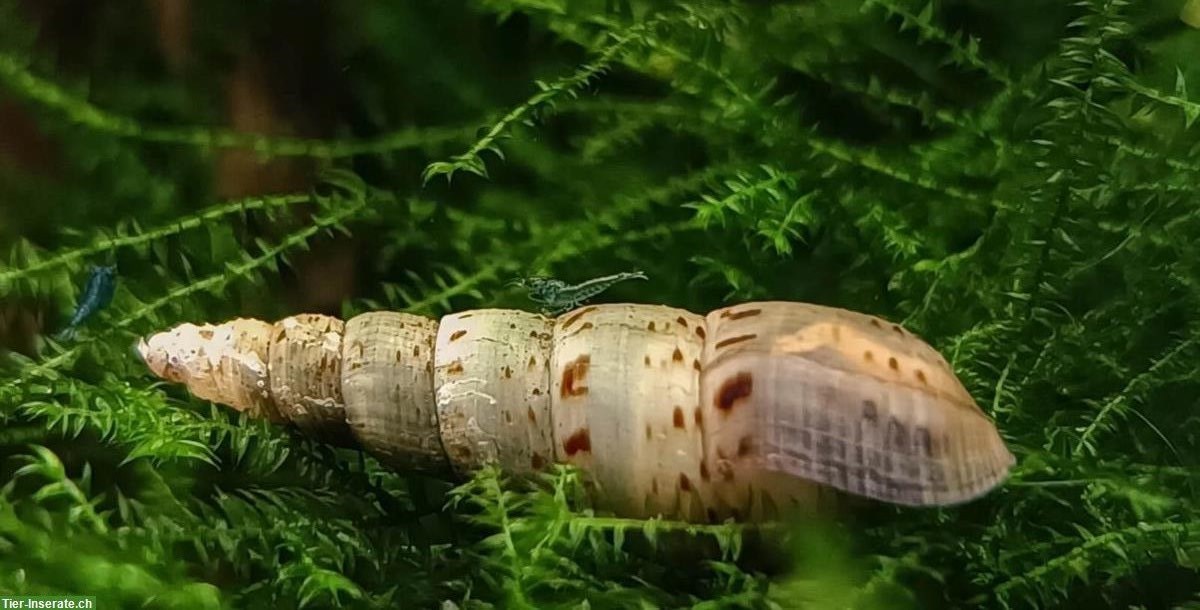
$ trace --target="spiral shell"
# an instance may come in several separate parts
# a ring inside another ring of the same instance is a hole
[[[628,517],[662,516],[696,522],[775,519],[787,512],[825,507],[834,490],[902,505],[939,506],[971,501],[1003,482],[1014,461],[991,420],[978,407],[942,357],[926,343],[899,326],[868,315],[805,303],[757,302],[722,308],[704,316],[660,305],[611,304],[582,307],[552,319],[518,310],[486,309],[451,314],[438,321],[405,313],[369,312],[345,321],[305,313],[273,324],[241,319],[214,326],[185,324],[139,343],[139,351],[155,375],[184,384],[197,396],[276,421],[288,421],[315,438],[343,446],[360,446],[394,467],[464,475],[493,462],[516,474],[536,473],[556,461],[584,469],[598,506]]]

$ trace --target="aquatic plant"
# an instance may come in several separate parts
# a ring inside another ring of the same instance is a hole
[[[1089,0],[1070,3],[897,0],[774,2],[483,0],[435,3],[275,3],[203,2],[132,18],[126,3],[0,2],[0,338],[11,349],[0,362],[0,592],[95,594],[115,607],[581,607],[889,607],[1188,607],[1199,603],[1197,481],[1200,333],[1200,104],[1187,84],[1200,78],[1194,2]],[[937,347],[999,426],[1018,461],[1011,481],[981,501],[936,511],[860,505],[831,523],[783,524],[772,530],[619,519],[595,512],[581,500],[578,473],[562,468],[529,485],[491,468],[463,485],[383,468],[372,459],[245,418],[153,381],[130,348],[138,337],[184,322],[391,309],[434,316],[473,307],[528,307],[527,293],[505,281],[532,272],[575,283],[631,268],[655,280],[614,284],[596,300],[662,303],[704,312],[735,301],[771,298],[847,307],[901,322]],[[118,267],[114,299],[64,344],[52,336],[68,320],[92,265]]]

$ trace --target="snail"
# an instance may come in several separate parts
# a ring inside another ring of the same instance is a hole
[[[363,448],[389,466],[464,477],[490,462],[517,476],[543,471],[555,462],[577,465],[586,475],[597,507],[630,518],[662,517],[699,523],[776,520],[793,511],[810,511],[838,493],[912,507],[953,505],[975,500],[1001,484],[1015,460],[996,429],[937,351],[904,328],[870,315],[807,303],[771,301],[737,304],[702,315],[664,305],[598,304],[576,308],[555,318],[519,310],[481,309],[447,315],[438,320],[400,312],[376,311],[343,320],[319,314],[298,314],[274,323],[242,318],[215,325],[184,324],[139,341],[138,352],[155,376],[186,385],[192,394],[278,423],[289,423],[314,438],[339,446]]]

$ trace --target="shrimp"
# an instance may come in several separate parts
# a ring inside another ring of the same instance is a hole
[[[68,340],[74,337],[78,327],[87,319],[110,304],[115,293],[116,279],[116,265],[112,266],[92,267],[87,284],[70,322],[55,338],[62,340]]]
[[[619,282],[631,279],[649,279],[641,270],[633,272],[623,272],[593,279],[574,285],[569,285],[560,280],[544,277],[521,278],[513,281],[508,284],[528,288],[530,300],[542,304],[544,314],[555,315],[577,307],[583,302]]]

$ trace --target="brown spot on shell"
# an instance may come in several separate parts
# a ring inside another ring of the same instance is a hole
[[[738,443],[737,453],[738,457],[746,457],[755,453],[756,449],[755,440],[749,436],[743,436]]]
[[[679,478],[679,487],[681,491],[685,492],[689,492],[693,489],[689,478],[684,473],[680,473]]]
[[[657,478],[652,478],[652,483],[651,487],[652,489],[652,493],[657,495],[659,492],[657,480]]]
[[[652,332],[656,330],[656,326],[654,321],[650,321],[647,326],[647,330]]]
[[[675,406],[673,414],[673,426],[678,429],[685,429],[685,420],[683,412],[681,407]]]
[[[645,437],[648,441],[652,436],[652,432],[651,427],[648,423],[645,427]]]
[[[397,350],[395,353],[395,362],[400,363],[398,362],[402,362],[402,355],[401,351]]]
[[[447,374],[457,374],[462,373],[464,369],[461,360],[456,360],[447,367]]]
[[[534,388],[532,391],[532,395],[537,396],[541,396],[542,392],[540,388]]]
[[[512,422],[512,417],[510,412],[506,410],[505,412],[504,410],[504,418],[506,423],[511,424]]]
[[[504,375],[506,379],[510,379],[512,376],[512,369],[507,364],[504,368]]]
[[[532,407],[527,407],[527,419],[531,422],[537,424],[537,419],[536,414]]]
[[[761,314],[762,310],[758,308],[752,308],[754,309],[749,309],[731,313],[727,317],[731,320],[736,320],[748,317],[756,316]]]
[[[676,322],[683,326],[687,329],[687,323],[686,319],[682,316],[680,316],[676,318]]]
[[[594,326],[592,322],[585,322],[580,328],[581,330],[585,330],[594,328]]]
[[[541,470],[545,464],[545,460],[543,456],[538,452],[534,452],[531,456],[531,467],[535,470]]]
[[[877,319],[873,318],[869,321],[871,325],[876,328],[881,329],[883,328],[881,322]]]
[[[702,326],[697,326],[694,331],[697,336],[702,340],[706,338],[706,332]]]
[[[917,370],[915,375],[918,381],[923,384],[927,384],[927,379],[925,373],[921,370]]]
[[[564,452],[569,456],[573,456],[580,452],[591,452],[590,435],[588,428],[581,428],[568,437],[563,443]]]
[[[590,363],[590,355],[584,353],[565,366],[562,373],[560,396],[564,398],[572,396],[579,396],[587,394],[588,390],[587,385],[580,385],[586,377]]]
[[[869,362],[873,362],[874,358],[873,352],[869,350],[865,350],[863,354],[864,361]]]
[[[710,481],[710,473],[705,459],[701,459],[699,469],[700,475],[703,481]]]
[[[648,367],[652,366],[650,357],[648,354],[644,356],[644,364],[647,368]]]
[[[536,357],[531,355],[527,365],[527,368],[531,370],[535,368],[536,368]]]
[[[465,319],[473,316],[473,314],[471,313],[464,313],[457,316],[461,319]]]
[[[699,407],[694,408],[694,423],[698,429],[703,429],[703,410]]]
[[[431,373],[433,369],[433,367],[432,360],[427,360],[426,362],[425,369],[427,373]]]
[[[898,334],[902,335],[904,334],[904,330],[898,325],[893,324],[892,326],[892,330],[896,332]]]
[[[684,358],[682,351],[677,347],[673,353],[672,358],[674,362],[683,362]]]
[[[461,330],[453,332],[450,336],[449,341],[453,342],[459,339],[464,336],[468,332],[465,330]]]
[[[510,323],[509,326],[510,329],[514,329],[516,328],[516,324],[514,323]]]
[[[755,339],[758,334],[747,334],[734,337],[728,338],[718,342],[714,347],[718,349],[742,342]]]
[[[753,388],[753,378],[750,372],[739,372],[723,382],[716,395],[714,406],[721,411],[727,412],[733,408],[737,402],[751,396]]]
[[[889,368],[893,370],[899,370],[898,360],[894,357],[890,357],[888,361]]]
[[[702,368],[700,363],[698,359],[693,359],[693,369],[699,372]]]
[[[209,329],[201,329],[198,334],[205,340],[211,340],[214,335],[213,331]]]
[[[587,307],[577,312],[564,320],[562,328],[567,329],[577,321],[584,315],[597,309],[596,307],[593,306]]]

